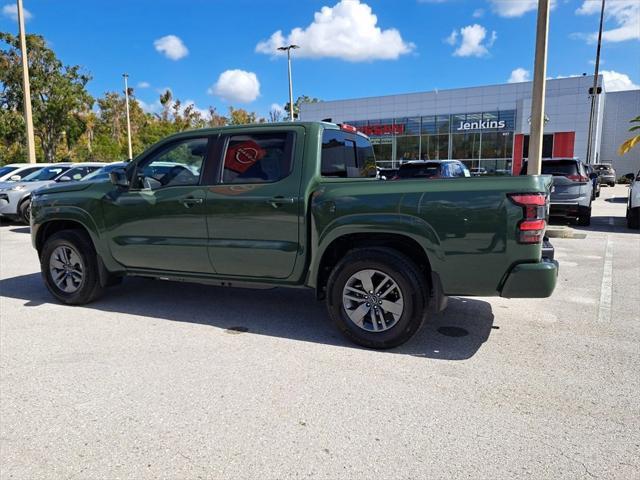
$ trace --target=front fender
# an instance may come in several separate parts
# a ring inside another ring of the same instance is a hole
[[[316,232],[312,246],[318,245],[312,251],[306,284],[311,287],[316,287],[321,262],[324,254],[332,243],[339,238],[353,234],[389,234],[406,236],[420,245],[424,250],[430,262],[433,271],[437,272],[444,261],[444,255],[439,238],[434,229],[423,219],[411,215],[391,213],[383,214],[378,213],[374,214],[359,214],[343,216],[332,221],[320,232]]]
[[[77,206],[67,205],[60,206],[52,205],[38,205],[37,196],[34,196],[35,201],[32,201],[31,222],[31,234],[33,247],[37,248],[38,235],[41,229],[52,222],[63,221],[77,223],[85,229],[91,240],[98,254],[108,270],[113,271],[121,270],[122,268],[119,264],[112,259],[110,252],[106,249],[101,237],[100,231],[95,221],[89,212]]]

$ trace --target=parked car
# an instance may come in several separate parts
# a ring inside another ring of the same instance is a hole
[[[475,167],[470,169],[470,172],[472,176],[482,176],[487,175],[488,172],[487,172],[486,168],[482,167]]]
[[[401,165],[396,176],[394,178],[395,180],[402,179],[427,178],[432,179],[467,177],[471,176],[468,169],[462,162],[455,160],[434,160],[430,161],[410,161]]]
[[[354,342],[374,349],[399,346],[417,332],[429,312],[443,311],[448,295],[469,295],[538,298],[550,296],[555,286],[558,265],[542,254],[553,250],[549,244],[542,250],[551,178],[542,176],[507,177],[479,183],[456,177],[443,182],[407,181],[386,182],[369,175],[375,159],[370,140],[351,127],[315,121],[216,128],[184,132],[165,138],[122,168],[110,171],[111,182],[76,182],[56,185],[34,192],[32,200],[31,235],[40,260],[44,283],[55,298],[66,304],[85,304],[97,298],[108,287],[128,275],[220,285],[262,288],[277,286],[314,288],[318,299],[326,299],[329,315],[341,331]],[[149,179],[156,165],[169,162],[186,167],[178,174]]]
[[[85,163],[57,163],[41,169],[24,178],[21,182],[16,182],[0,189],[0,215],[29,224],[31,199],[32,192],[51,183],[77,181],[84,177],[88,174],[102,167],[105,163],[90,162]]]
[[[595,172],[594,168],[590,165],[584,164],[588,175],[592,182],[593,187],[592,196],[592,200],[594,200],[600,196],[601,190],[601,185],[598,176],[597,172]]]
[[[41,169],[49,164],[16,163],[14,164],[10,164],[0,167],[0,183],[21,181],[24,178],[32,173]]]
[[[593,164],[593,169],[598,175],[598,183],[607,185],[611,187],[615,186],[616,180],[616,173],[614,169],[610,163],[603,163],[599,164]]]
[[[636,174],[630,173],[624,176],[631,181],[628,194],[626,215],[628,227],[632,229],[640,229],[640,169]]]
[[[590,177],[583,163],[578,159],[563,158],[565,159],[542,159],[542,175],[553,175],[553,188],[551,194],[549,215],[553,217],[561,217],[577,220],[578,225],[585,226],[591,225],[591,208],[594,187],[592,182],[596,174],[592,173]],[[522,168],[521,175],[526,175],[527,167],[526,159]]]
[[[127,162],[115,162],[108,164],[103,167],[96,170],[81,179],[81,181],[85,182],[90,181],[94,182],[101,181],[109,181],[110,177],[110,172],[114,170],[119,168],[123,168],[127,166]]]

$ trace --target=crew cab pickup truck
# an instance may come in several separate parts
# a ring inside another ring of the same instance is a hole
[[[543,249],[551,176],[488,177],[390,181],[375,178],[375,160],[370,141],[351,126],[318,122],[299,122],[216,128],[184,132],[165,139],[131,161],[125,168],[112,170],[110,181],[61,184],[38,190],[32,199],[31,236],[41,262],[42,277],[49,291],[64,304],[84,304],[96,299],[108,287],[128,275],[235,287],[311,287],[320,299],[326,299],[329,315],[341,331],[354,342],[372,348],[389,348],[402,344],[418,330],[429,313],[445,309],[449,295],[547,298],[555,288],[558,267],[550,245]]]

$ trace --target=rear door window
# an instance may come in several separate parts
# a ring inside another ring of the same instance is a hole
[[[291,132],[275,132],[271,133],[264,133],[233,135],[229,137],[224,156],[223,174],[222,183],[269,183],[276,182],[290,175],[292,166],[292,157],[295,133]]]

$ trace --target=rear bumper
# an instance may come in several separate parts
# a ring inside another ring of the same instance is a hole
[[[500,293],[500,297],[511,298],[545,298],[550,296],[553,292],[556,285],[559,266],[557,261],[547,258],[543,258],[539,263],[532,263],[518,264],[513,267],[507,276]]]
[[[554,217],[559,217],[557,216],[566,217],[578,217],[580,214],[580,210],[581,206],[578,202],[572,203],[566,202],[568,203],[550,203],[549,216]]]

